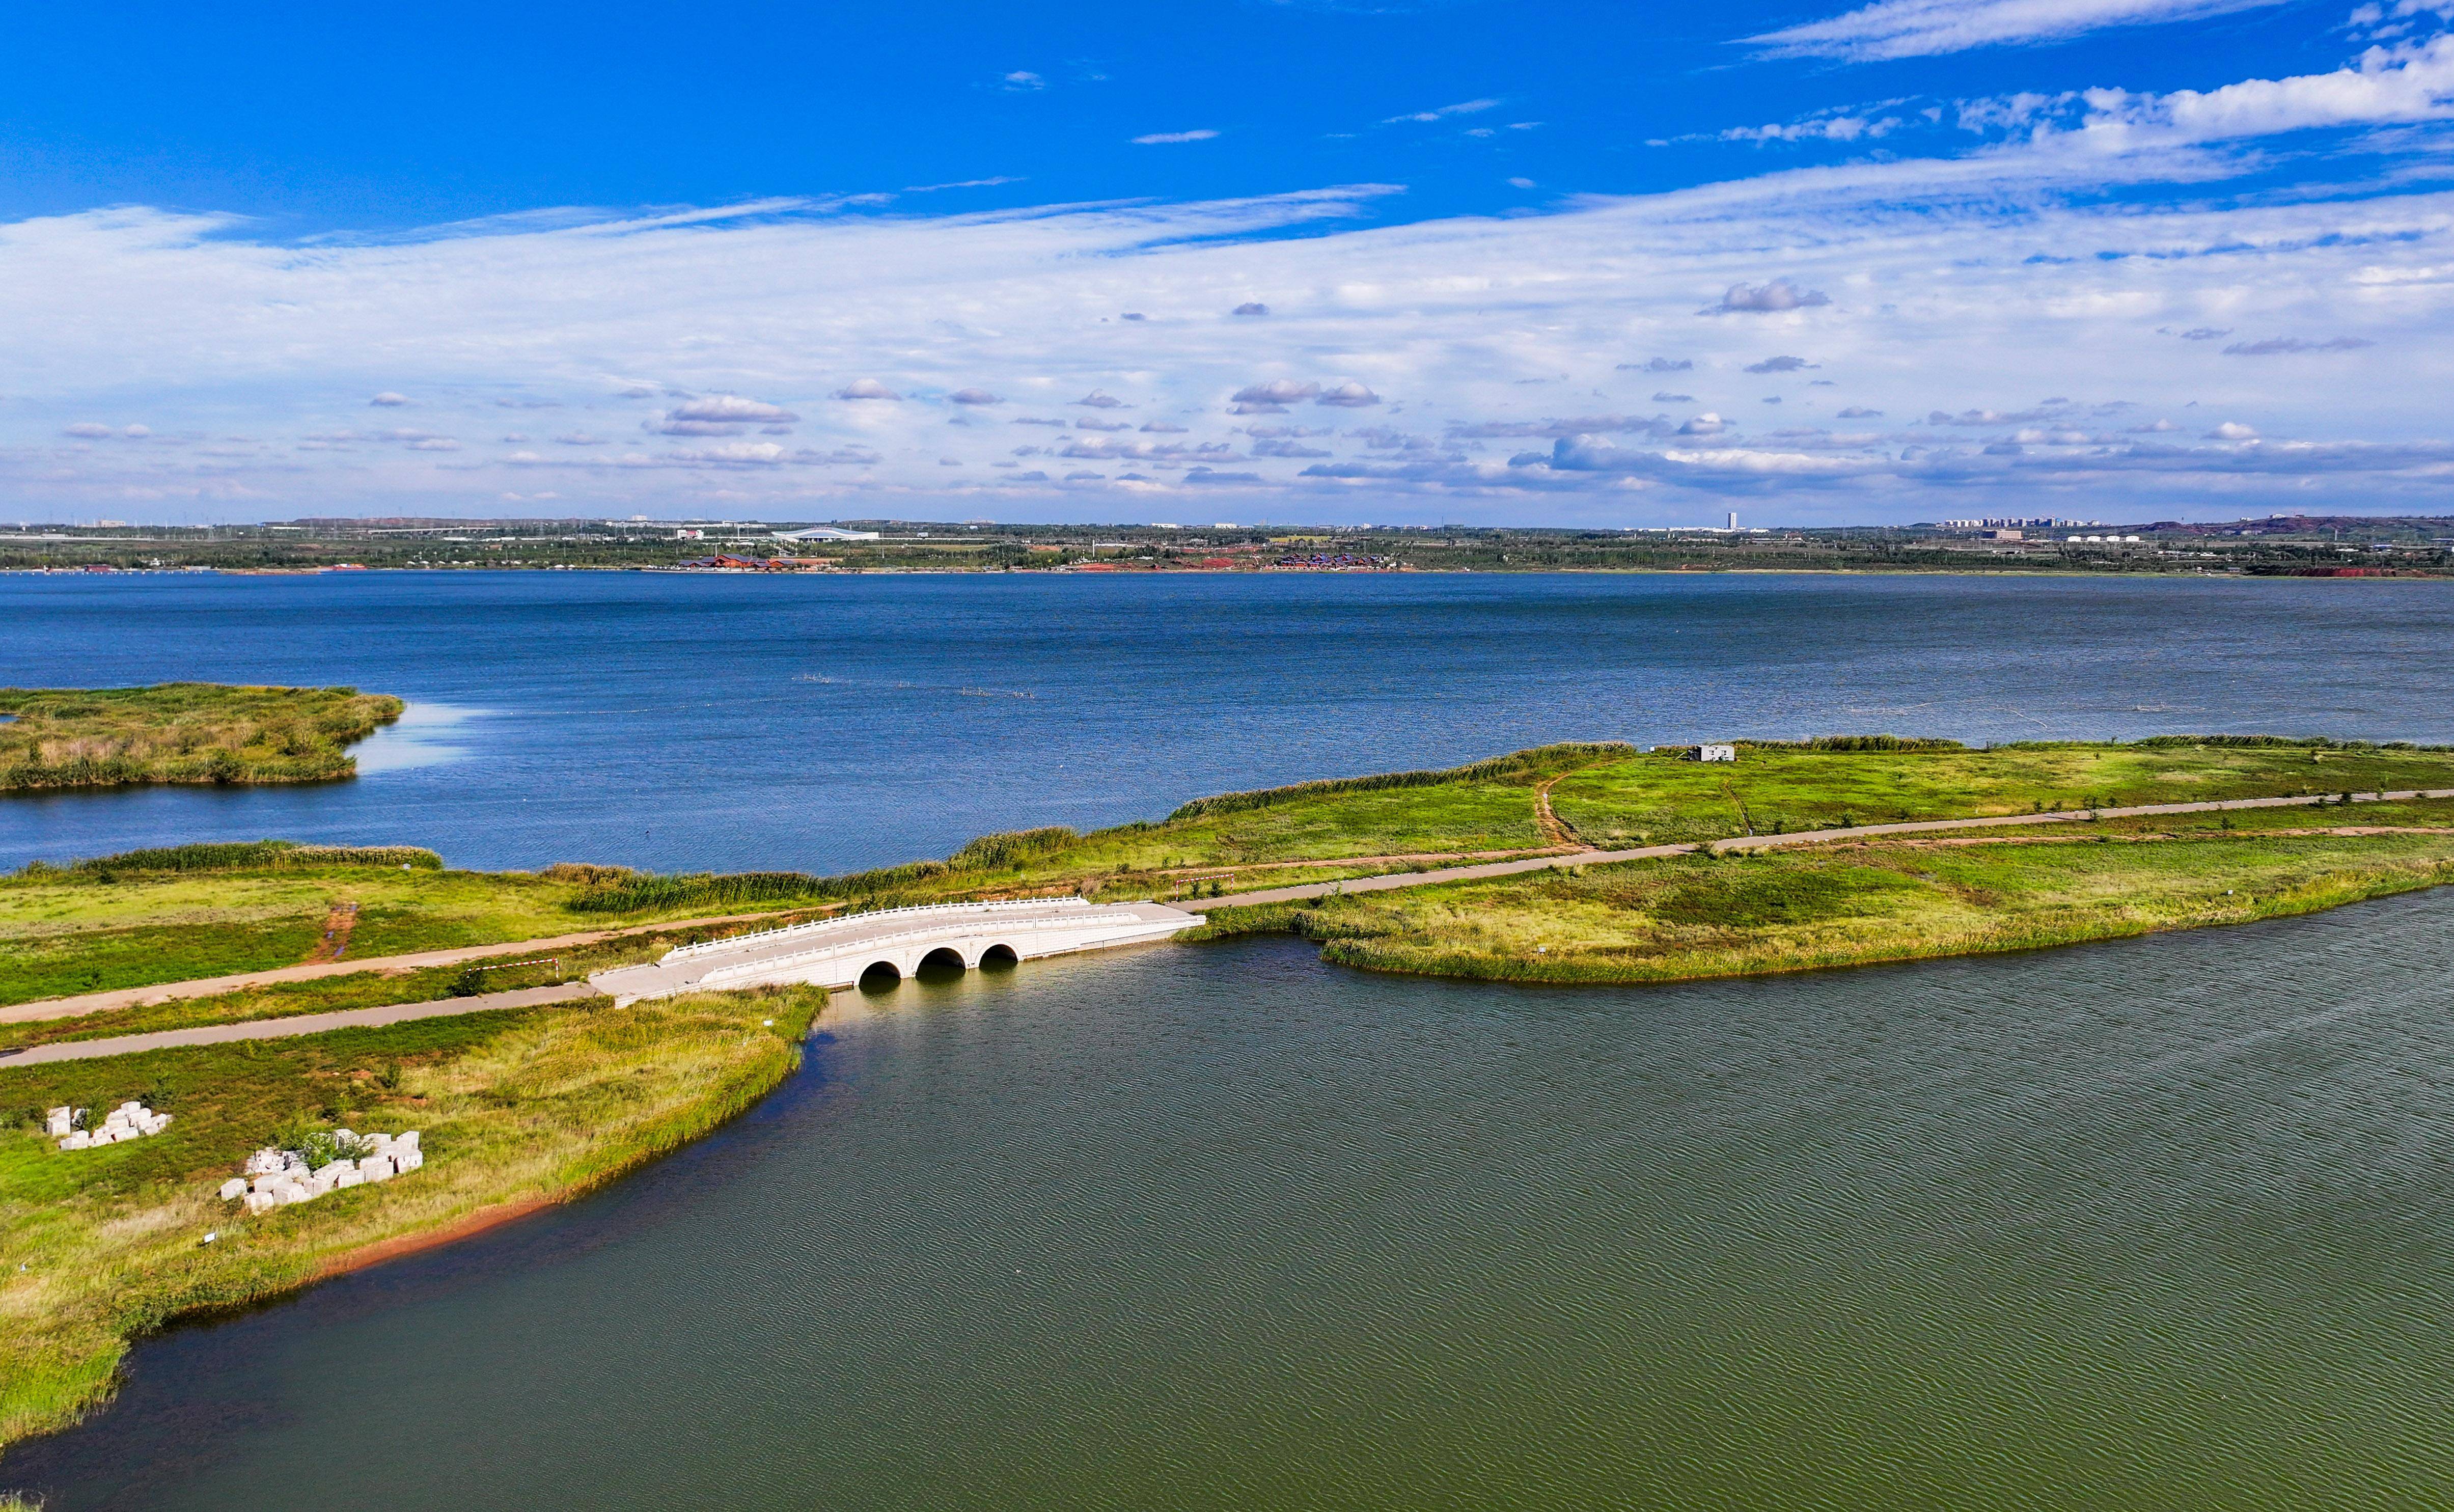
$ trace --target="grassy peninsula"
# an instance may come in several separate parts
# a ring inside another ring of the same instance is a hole
[[[1739,745],[1734,763],[1607,742],[1544,746],[1452,769],[1337,778],[1193,800],[1165,817],[1083,834],[1057,827],[983,837],[949,857],[832,877],[788,872],[668,876],[577,862],[528,873],[455,872],[430,851],[259,844],[190,846],[29,868],[0,880],[0,997],[13,1005],[0,1052],[38,1042],[437,998],[562,980],[733,929],[895,904],[1025,895],[1199,900],[1212,937],[1275,929],[1318,941],[1328,960],[1379,970],[1552,982],[1653,982],[2001,951],[2280,917],[2454,880],[2454,796],[2353,801],[2356,793],[2454,791],[2454,750],[2301,738],[2223,736],[1966,748],[1950,741],[1867,736]],[[260,1041],[0,1068],[0,1441],[63,1424],[106,1397],[127,1340],[171,1318],[278,1294],[381,1245],[447,1235],[483,1216],[569,1195],[715,1125],[788,1075],[823,993],[793,990],[501,1011]],[[238,1220],[211,1190],[283,1126],[424,1131],[430,1163],[394,1181]],[[106,1107],[133,1096],[176,1119],[166,1134],[67,1154],[35,1131],[46,1105]],[[42,998],[272,970],[290,975],[190,998],[45,1018]],[[409,952],[553,941],[506,958],[404,965]],[[1832,829],[1975,818],[2003,821],[1983,830],[1827,836]],[[2281,798],[2286,806],[2107,816],[2121,807]],[[1546,868],[1466,880],[1439,874],[1496,861]],[[1293,885],[1313,896],[1240,904],[1237,896]],[[1338,883],[1402,876],[1407,885],[1347,893]],[[1716,854],[1774,837],[1784,849]]]
[[[356,763],[343,749],[401,716],[403,700],[346,687],[296,688],[181,682],[125,689],[0,689],[0,713],[14,716],[0,725],[0,792],[159,783],[287,783],[334,780],[353,776]]]
[[[67,1425],[107,1398],[129,1340],[181,1315],[235,1307],[292,1290],[385,1246],[466,1228],[490,1217],[570,1197],[709,1130],[760,1098],[799,1063],[798,1040],[826,996],[814,988],[693,996],[617,1011],[599,1006],[485,1014],[313,1036],[0,1071],[0,1103],[17,1126],[0,1131],[0,1443]],[[428,1163],[419,1172],[238,1221],[213,1188],[280,1128],[299,1125],[422,1132]],[[96,1150],[61,1154],[25,1115],[49,1104],[106,1107],[133,1096],[175,1118],[163,1135]]]

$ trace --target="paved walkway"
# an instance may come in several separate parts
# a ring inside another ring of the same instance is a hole
[[[1707,847],[1719,853],[1754,852],[1900,835],[2087,821],[2094,818],[2153,816],[2291,806],[2313,806],[2334,802],[2338,795],[2311,795],[1901,822],[1768,836],[1744,837],[1614,851],[1595,850],[1573,854],[1301,885],[1185,900],[1194,907],[1247,906],[1313,899],[1334,894],[1372,892],[1489,878],[1541,870],[1615,863],[1691,854]],[[2454,789],[2353,794],[2354,803],[2454,797]]]
[[[290,1037],[354,1027],[386,1025],[419,1019],[574,1000],[600,995],[584,981],[468,997],[198,1027],[34,1046],[16,1052],[0,1051],[0,1069],[131,1054],[166,1048]]]
[[[776,917],[775,911],[680,920],[533,939],[350,960],[318,962],[220,977],[121,989],[0,1007],[0,1024],[62,1018],[210,996],[259,985],[308,980],[369,972],[398,973],[512,955],[577,947],[622,937]]]

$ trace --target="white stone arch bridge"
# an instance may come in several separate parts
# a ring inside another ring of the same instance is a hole
[[[932,905],[862,914],[677,947],[654,963],[609,970],[593,975],[590,982],[621,1004],[694,990],[724,990],[794,983],[848,988],[884,968],[897,979],[916,975],[926,962],[970,969],[1008,958],[1016,961],[1158,940],[1204,922],[1203,917],[1154,902],[1094,904],[1078,897]]]

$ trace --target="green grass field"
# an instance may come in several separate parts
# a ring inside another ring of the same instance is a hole
[[[1554,982],[1655,982],[2019,950],[2297,914],[2454,880],[2454,803],[2428,814],[2446,833],[2287,837],[2243,829],[2165,837],[2107,828],[1961,840],[1853,844],[1746,857],[1688,857],[1391,892],[1345,895],[1302,904],[1211,910],[1211,936],[1288,930],[1323,943],[1323,959],[1372,969],[1443,976]]]
[[[1914,753],[1826,753],[1743,746],[1736,764],[1704,764],[1659,753],[1584,767],[1563,778],[1551,795],[1555,811],[1588,843],[1604,846],[1673,842],[1870,823],[2344,791],[2393,791],[2454,788],[2454,753],[2410,749],[2142,745],[2047,745]]]
[[[0,1071],[0,1443],[66,1425],[107,1398],[129,1340],[187,1313],[240,1306],[306,1284],[335,1260],[366,1246],[447,1227],[492,1206],[566,1198],[707,1131],[754,1101],[799,1063],[798,1041],[826,997],[815,988],[694,996],[642,1005],[481,1014],[370,1029]],[[297,1120],[366,1131],[420,1129],[428,1160],[423,1170],[251,1218],[214,1194],[251,1152]],[[175,1117],[165,1134],[95,1151],[59,1152],[32,1120],[42,1107],[65,1103],[104,1109],[134,1096]]]
[[[255,783],[325,781],[352,776],[356,766],[344,748],[401,716],[405,706],[396,696],[359,694],[354,688],[300,688],[171,683],[123,689],[0,689],[0,712],[16,716],[0,726],[0,791],[152,783]]]

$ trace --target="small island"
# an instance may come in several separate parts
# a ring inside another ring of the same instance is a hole
[[[1188,941],[1276,931],[1316,942],[1328,962],[1384,971],[1554,983],[1645,983],[2010,951],[2296,915],[2454,880],[2454,749],[2298,737],[2218,736],[1969,748],[1945,740],[1866,736],[1697,749],[1591,742],[1539,747],[1457,768],[1338,778],[1196,799],[1164,817],[1084,834],[1054,828],[985,836],[947,857],[835,876],[775,872],[669,876],[580,862],[513,873],[460,872],[418,849],[207,843],[27,867],[0,883],[0,1444],[69,1424],[109,1396],[130,1340],[181,1316],[240,1305],[569,1198],[719,1125],[791,1075],[826,992],[794,985],[685,994],[617,1008],[587,986],[591,975],[742,932],[919,903],[1041,897],[1173,901],[1208,917]],[[336,1144],[417,1130],[423,1161],[390,1179],[253,1213],[221,1195],[251,1152]],[[55,1115],[134,1103],[170,1119],[147,1138],[63,1150]],[[257,709],[324,709],[330,739],[398,704],[337,690],[216,690],[266,696]],[[232,1042],[76,1046],[208,1027],[267,1035]],[[139,691],[55,696],[174,710],[174,693]]]
[[[406,706],[398,697],[362,694],[351,687],[302,688],[182,682],[124,689],[0,689],[0,792],[157,784],[317,783],[353,776],[356,763],[344,748],[400,717]]]

